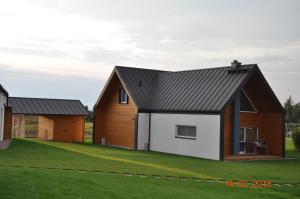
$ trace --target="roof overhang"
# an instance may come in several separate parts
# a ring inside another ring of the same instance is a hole
[[[257,73],[263,81],[269,91],[270,92],[273,99],[275,101],[282,113],[285,113],[285,111],[282,105],[276,96],[274,92],[268,83],[266,79],[259,68],[258,65],[255,65],[254,69],[252,69],[252,70],[245,79],[236,90],[232,96],[227,100],[222,109],[222,113],[223,112],[228,104],[232,102],[239,93],[242,92],[243,89],[249,80]]]
[[[9,94],[7,90],[5,89],[4,88],[0,83],[0,90],[5,94],[6,94],[7,97]]]
[[[223,112],[221,111],[204,111],[198,110],[200,111],[188,110],[180,110],[164,109],[141,109],[137,112],[142,113],[164,113],[168,114],[166,113],[173,114],[196,114],[213,115],[219,115]]]

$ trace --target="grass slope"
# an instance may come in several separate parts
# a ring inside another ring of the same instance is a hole
[[[0,198],[108,198],[197,198],[201,197],[212,198],[218,196],[218,198],[227,198],[238,197],[246,194],[250,197],[275,198],[291,198],[300,196],[300,186],[290,187],[286,186],[278,187],[274,186],[270,189],[238,188],[226,188],[225,183],[217,183],[203,182],[146,178],[141,178],[137,176],[113,176],[106,173],[98,174],[91,172],[81,173],[77,171],[59,170],[50,170],[45,168],[56,168],[83,169],[89,171],[98,170],[105,171],[126,172],[135,174],[142,173],[149,175],[153,174],[160,175],[182,176],[203,178],[232,180],[241,180],[245,179],[252,180],[271,180],[275,183],[300,183],[300,154],[293,151],[293,146],[291,140],[287,140],[287,156],[297,158],[292,160],[274,161],[228,162],[222,162],[151,152],[132,151],[108,147],[95,146],[88,144],[71,144],[48,142],[22,139],[14,141],[9,149],[0,151]],[[23,166],[20,168],[11,166]],[[27,168],[29,167],[41,167],[39,168]]]

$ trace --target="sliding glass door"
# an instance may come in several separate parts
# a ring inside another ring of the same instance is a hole
[[[258,128],[251,128],[243,127],[241,128],[240,129],[240,154],[251,154],[255,153],[255,146],[258,141]]]

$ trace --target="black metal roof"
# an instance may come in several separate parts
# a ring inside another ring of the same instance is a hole
[[[9,97],[8,100],[8,105],[12,107],[12,113],[15,114],[29,114],[50,115],[88,115],[88,113],[86,109],[80,101],[81,100],[76,100],[56,99],[34,98],[13,97]]]
[[[226,67],[212,68],[184,71],[173,72],[169,71],[163,71],[116,66],[112,74],[116,72],[127,91],[140,111],[159,112],[221,112],[224,107],[227,103],[236,93],[240,91],[247,81],[259,67],[255,64],[251,64],[249,65],[241,65],[238,69],[234,69],[230,66]],[[102,96],[100,96],[96,104],[97,105]]]
[[[0,83],[0,90],[8,96],[9,95],[7,91],[6,92],[6,88],[5,90],[4,88]]]

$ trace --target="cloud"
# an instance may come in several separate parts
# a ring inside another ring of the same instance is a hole
[[[282,101],[286,98],[287,92],[300,99],[298,86],[289,86],[296,85],[299,78],[300,50],[300,2],[296,0],[276,1],[268,0],[264,1],[258,0],[248,1],[244,0],[218,1],[191,0],[187,1],[175,0],[129,0],[125,1],[117,0],[26,0],[12,0],[0,2],[0,61],[5,67],[15,71],[56,75],[67,78],[76,77],[104,80],[109,76],[114,65],[125,65],[135,67],[146,67],[164,70],[182,70],[229,65],[234,58],[246,63],[257,63]]]
[[[93,64],[86,62],[93,54],[88,55],[86,54],[96,48],[100,50],[98,54],[107,54],[107,52],[122,51],[129,51],[134,47],[130,41],[131,39],[125,27],[116,22],[110,22],[87,18],[76,14],[67,14],[55,9],[41,7],[22,1],[12,1],[1,2],[0,11],[0,23],[1,27],[0,36],[0,59],[2,63],[11,65],[16,68],[45,72],[70,75],[74,74],[79,76],[79,74],[93,76],[97,73],[100,77],[102,74],[107,75],[108,69],[103,74],[103,69],[110,68],[103,64],[107,63],[107,59],[99,60]]]

